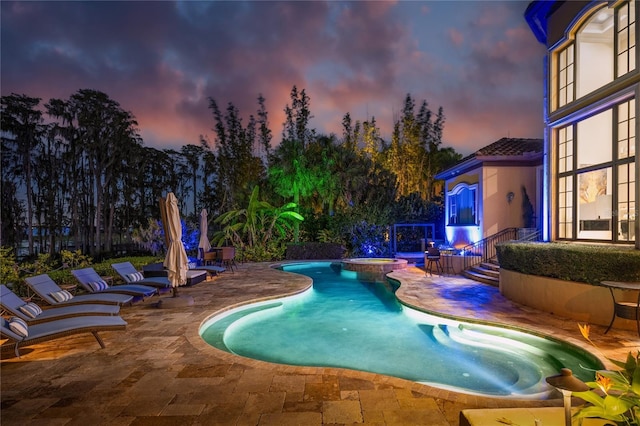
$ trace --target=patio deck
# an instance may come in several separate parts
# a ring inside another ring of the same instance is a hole
[[[129,324],[125,332],[102,333],[106,348],[101,350],[90,335],[71,337],[25,348],[20,360],[5,352],[0,366],[1,384],[1,421],[3,426],[33,424],[186,425],[279,425],[364,424],[452,426],[459,424],[459,414],[462,409],[475,408],[562,406],[561,399],[542,401],[514,401],[486,398],[446,391],[408,381],[375,374],[332,368],[293,367],[257,361],[222,352],[204,343],[199,337],[198,327],[212,312],[257,298],[268,298],[299,291],[310,285],[308,278],[271,269],[267,263],[244,263],[234,274],[226,273],[192,287],[180,288],[181,294],[194,297],[194,305],[176,309],[156,308],[157,297],[121,310],[122,316]],[[423,270],[414,266],[390,274],[402,282],[397,295],[407,303],[437,312],[519,326],[565,339],[588,349],[592,349],[581,337],[575,322],[518,305],[502,297],[497,288],[456,276],[426,277]],[[607,357],[622,358],[630,350],[640,348],[640,342],[634,332],[614,329],[604,336],[604,327],[592,326],[592,339]]]

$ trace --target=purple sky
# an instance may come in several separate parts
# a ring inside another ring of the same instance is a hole
[[[23,2],[1,1],[1,94],[17,93],[42,98],[44,103],[51,98],[67,98],[80,89],[102,90],[137,118],[145,145],[160,148],[177,148],[186,144],[198,144],[200,134],[214,141],[213,118],[207,103],[212,96],[223,110],[231,101],[245,118],[256,112],[258,94],[264,95],[275,144],[281,140],[282,124],[292,85],[305,89],[311,100],[312,127],[321,133],[341,135],[341,120],[348,111],[354,121],[375,117],[385,139],[389,139],[394,120],[399,115],[407,92],[420,104],[425,99],[434,112],[442,105],[445,114],[444,145],[466,155],[503,137],[542,137],[542,78],[544,47],[538,43],[522,17],[529,1],[471,1],[343,2],[299,1],[277,2],[122,1]]]

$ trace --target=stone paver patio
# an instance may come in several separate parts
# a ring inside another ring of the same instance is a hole
[[[400,379],[374,374],[334,368],[298,367],[272,364],[236,356],[211,347],[201,340],[198,331],[200,324],[214,312],[258,298],[270,298],[300,291],[310,286],[309,278],[272,269],[269,264],[249,263],[239,265],[239,270],[181,290],[181,295],[194,297],[195,305],[181,308],[156,308],[158,297],[121,309],[121,315],[128,322],[127,331],[102,333],[107,348],[102,350],[91,335],[78,335],[24,348],[20,359],[4,351],[0,368],[1,392],[0,421],[2,425],[307,425],[336,424],[458,426],[461,409],[475,408],[561,406],[561,400],[531,401],[501,400],[451,392]],[[390,274],[403,283],[397,294],[405,303],[440,313],[524,327],[533,331],[562,338],[593,351],[580,335],[575,321],[561,318],[513,303],[501,296],[497,288],[456,276],[426,277],[422,269],[412,267]],[[604,327],[592,326],[592,338],[604,356],[622,358],[630,350],[640,348],[640,341],[634,332],[614,329],[604,336]]]

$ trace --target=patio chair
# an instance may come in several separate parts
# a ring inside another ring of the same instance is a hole
[[[225,266],[229,268],[233,272],[233,267],[235,266],[237,270],[237,266],[235,260],[235,247],[231,246],[226,246],[218,248],[218,260],[220,264]]]
[[[20,357],[20,347],[56,339],[71,335],[82,333],[91,333],[100,344],[101,348],[105,348],[104,343],[98,333],[102,331],[111,331],[124,330],[127,324],[120,316],[78,316],[76,317],[65,318],[34,324],[27,324],[21,319],[13,317],[9,320],[5,318],[0,318],[0,337],[8,339],[8,343],[2,344],[2,349],[9,347],[13,344],[15,356]]]
[[[54,306],[62,306],[91,303],[119,305],[132,304],[134,300],[134,296],[114,293],[112,294],[102,293],[92,294],[74,295],[62,289],[46,274],[25,278],[25,281],[32,291],[41,299],[48,304]]]
[[[95,294],[106,293],[115,293],[131,295],[142,298],[150,297],[158,294],[158,288],[140,284],[129,284],[109,286],[93,268],[89,267],[89,268],[80,269],[71,271],[72,274],[86,292]]]
[[[433,268],[435,265],[436,272],[442,276],[443,271],[442,266],[440,263],[440,259],[441,255],[439,249],[435,247],[428,247],[425,256],[425,275],[430,274],[428,275],[433,275]]]
[[[55,307],[43,310],[41,307],[33,302],[26,302],[18,296],[5,285],[0,285],[0,308],[13,316],[19,317],[29,324],[34,324],[63,318],[79,316],[100,315],[105,315],[110,316],[119,314],[120,307],[116,305],[90,304],[75,305]]]
[[[115,263],[111,265],[118,275],[123,279],[126,284],[132,284],[132,283],[145,285],[157,288],[160,293],[170,291],[172,287],[168,277],[162,276],[145,277],[143,273],[138,271],[131,262],[123,262],[121,263]]]

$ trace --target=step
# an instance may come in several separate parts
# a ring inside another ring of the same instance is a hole
[[[487,261],[489,262],[484,262],[480,263],[481,266],[486,269],[490,269],[495,271],[499,271],[500,267],[500,265],[496,262],[498,261]]]
[[[467,270],[462,272],[462,275],[470,279],[487,284],[497,287],[499,286],[499,278],[497,278],[479,273],[472,270]]]
[[[476,265],[470,268],[470,270],[475,272],[479,274],[485,275],[496,278],[499,278],[500,274],[500,272],[499,268],[496,269],[491,267],[487,268],[484,263],[479,265]]]

